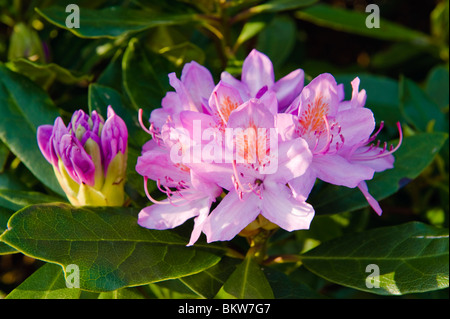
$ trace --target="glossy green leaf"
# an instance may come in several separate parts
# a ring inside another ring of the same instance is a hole
[[[122,76],[124,89],[136,111],[141,108],[145,110],[159,108],[161,105],[161,100],[164,96],[166,91],[164,85],[159,78],[155,71],[153,65],[156,60],[149,60],[149,54],[136,38],[133,38],[129,43],[122,60]],[[168,83],[167,73],[165,73],[165,77]]]
[[[375,173],[374,178],[367,182],[368,188],[373,197],[379,200],[393,194],[400,188],[415,178],[429,165],[444,143],[447,138],[447,134],[441,133],[424,133],[404,138],[401,146],[394,154],[396,160],[394,164],[394,168],[380,173]],[[313,206],[317,214],[332,214],[355,210],[369,205],[359,189],[332,185],[326,185],[322,190],[310,196],[308,200]]]
[[[42,9],[35,8],[37,12],[48,21],[62,28],[69,30],[79,37],[96,38],[102,37],[113,38],[129,33],[139,32],[154,27],[164,25],[177,25],[192,22],[196,19],[196,15],[191,13],[171,14],[153,12],[146,10],[138,10],[121,7],[109,7],[99,10],[94,10],[80,7],[80,14],[79,16],[80,28],[68,28],[66,25],[66,20],[70,13],[66,13],[64,7],[50,7]]]
[[[449,72],[448,67],[442,66],[437,66],[430,71],[427,78],[425,90],[429,98],[439,107],[443,108],[449,105],[449,89],[448,91],[449,83]]]
[[[157,281],[182,277],[200,272],[216,264],[220,259],[221,250],[218,246],[197,244],[193,247],[186,247],[188,239],[183,238],[170,231],[161,231],[145,229],[137,224],[137,217],[138,210],[134,209],[101,207],[97,208],[77,208],[64,204],[46,204],[26,207],[13,215],[8,224],[8,230],[4,232],[0,239],[29,256],[61,265],[65,268],[73,263],[79,267],[81,289],[92,291],[111,291],[125,287],[141,285]]]
[[[258,40],[256,48],[260,51],[268,55],[273,63],[275,69],[280,68],[292,52],[295,44],[296,28],[295,20],[287,16],[276,16],[258,36]]]
[[[123,288],[114,291],[108,292],[103,292],[99,294],[98,299],[144,299],[144,296],[136,290],[138,288]]]
[[[14,212],[14,211],[8,209],[0,206],[0,234],[2,234],[7,228],[7,222]],[[17,250],[8,245],[3,242],[0,241],[0,255],[5,254],[9,254],[17,252]]]
[[[18,60],[11,61],[7,63],[8,68],[16,72],[26,76],[42,86],[43,88],[47,88],[51,84],[56,81],[66,84],[86,83],[92,80],[92,75],[79,74],[78,72],[71,71],[54,63],[45,64],[33,62],[26,59],[16,59]]]
[[[61,266],[54,264],[47,263],[42,266],[11,292],[7,295],[6,299],[79,299],[82,290],[78,288],[67,288],[63,270]]]
[[[404,77],[402,77],[400,81],[400,105],[405,117],[409,120],[410,124],[414,125],[419,131],[426,131],[431,121],[433,124],[433,129],[436,131],[448,131],[448,121],[437,104],[433,102],[421,88],[411,80]],[[448,90],[448,87],[441,86],[441,90]]]
[[[238,259],[223,257],[221,261],[217,264],[197,274],[185,277],[179,279],[183,284],[198,295],[204,298],[211,298],[215,297],[218,292],[225,282],[235,269],[237,264],[241,261]]]
[[[30,205],[42,203],[63,202],[67,202],[65,198],[57,197],[45,194],[40,192],[3,189],[0,188],[0,198],[2,198],[17,206],[17,209]]]
[[[239,299],[270,299],[274,298],[273,292],[271,287],[260,265],[259,265],[251,258],[246,258],[236,269],[226,281],[223,287],[226,292]]]
[[[348,32],[378,39],[394,41],[406,41],[418,44],[428,44],[430,41],[427,35],[419,31],[413,30],[392,22],[380,18],[380,28],[367,28],[366,21],[370,13],[360,12],[335,7],[325,4],[318,4],[296,12],[296,17],[303,20],[313,23],[320,26],[331,28],[335,30]]]
[[[52,167],[45,159],[38,148],[36,136],[37,126],[45,124],[53,124],[56,118],[59,114],[49,97],[44,91],[29,79],[8,69],[0,64],[0,138],[8,147],[25,165],[37,178],[54,191],[63,196],[64,194],[55,177]]]
[[[400,295],[404,294],[431,291],[448,287],[449,273],[448,263],[449,255],[449,246],[448,229],[439,228],[416,222],[412,222],[396,226],[383,227],[342,237],[322,244],[301,256],[302,263],[314,273],[330,281],[346,286],[382,295]]]
[[[317,0],[270,0],[248,10],[253,13],[273,12],[277,12],[281,11],[298,9],[300,8],[309,6],[317,2]]]
[[[0,174],[3,173],[8,157],[9,153],[9,150],[5,144],[0,140]]]
[[[289,277],[283,273],[271,267],[264,268],[264,273],[273,291],[274,298],[279,299],[313,299],[324,298],[321,295],[302,283],[295,282],[289,279]]]

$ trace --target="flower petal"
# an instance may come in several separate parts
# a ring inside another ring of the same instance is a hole
[[[53,144],[51,138],[53,130],[53,126],[51,125],[42,125],[38,127],[37,132],[37,140],[39,148],[44,156],[48,162],[57,167],[58,163],[58,158],[55,151],[53,147]]]
[[[273,223],[288,231],[303,229],[309,229],[310,224],[314,216],[314,210],[312,206],[306,202],[295,199],[291,191],[285,186],[281,184],[271,183],[264,182],[265,189],[263,194],[262,215]]]
[[[284,111],[302,91],[304,84],[304,70],[298,69],[293,71],[287,75],[276,82],[272,88],[276,93],[278,101],[278,106],[280,111]]]
[[[128,137],[128,133],[126,125],[124,121],[118,116],[114,112],[110,105],[108,108],[108,117],[103,127],[101,134],[101,144],[104,163],[104,171],[107,172],[109,164],[118,152],[125,154],[127,150]]]
[[[356,163],[352,163],[338,155],[326,155],[322,156],[315,156],[311,165],[313,167],[317,177],[322,180],[331,184],[345,186],[351,188],[355,188],[362,180],[369,180],[373,178],[374,170],[367,166]]]
[[[143,208],[138,215],[138,224],[143,227],[147,228],[160,230],[171,229],[182,224],[187,220],[191,218],[199,215],[201,209],[207,208],[209,210],[211,201],[206,197],[193,200],[187,200],[177,201],[178,197],[173,200],[176,201],[176,205],[171,205],[168,199],[161,202],[165,204],[156,204]]]
[[[214,88],[214,81],[212,76],[209,70],[203,66],[194,61],[185,64],[182,71],[181,80],[190,96],[195,106],[201,111],[202,106],[205,107],[208,105],[204,105],[204,101],[208,101],[210,95]]]
[[[274,74],[272,62],[270,60],[266,55],[261,53],[255,49],[253,49],[244,61],[242,69],[242,73],[241,80],[248,86],[251,97],[255,97],[259,90],[265,86],[271,88],[274,83]]]
[[[367,185],[365,181],[363,181],[358,184],[358,187],[363,194],[366,199],[370,205],[379,216],[381,216],[382,212],[382,210],[377,200],[369,193]]]
[[[222,200],[219,204],[210,214],[203,226],[203,232],[206,234],[208,243],[215,241],[225,241],[230,240],[236,236],[236,235],[256,218],[260,212],[259,203],[260,205],[260,200],[254,193],[246,194],[245,193],[241,201],[235,191],[230,191]]]

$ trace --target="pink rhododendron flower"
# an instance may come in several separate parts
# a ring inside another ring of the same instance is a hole
[[[360,189],[376,212],[382,214],[377,202],[369,193],[365,181],[372,179],[374,173],[393,167],[393,153],[398,147],[388,149],[369,144],[374,141],[379,131],[374,134],[375,124],[372,112],[364,107],[366,95],[364,90],[359,91],[359,78],[352,81],[353,93],[350,101],[344,101],[343,85],[337,83],[331,74],[322,74],[303,87],[304,73],[299,68],[275,82],[272,63],[266,55],[254,50],[244,60],[241,78],[237,79],[225,71],[215,86],[211,72],[195,62],[186,64],[179,80],[174,73],[169,74],[170,83],[175,91],[168,92],[162,101],[162,107],[151,112],[149,129],[142,121],[142,110],[140,114],[141,125],[153,138],[145,144],[135,169],[143,176],[146,185],[148,179],[155,180],[160,191],[168,197],[159,202],[146,192],[152,204],[139,213],[139,225],[154,229],[166,229],[175,227],[194,217],[194,228],[188,245],[195,244],[203,231],[208,242],[232,239],[255,220],[266,220],[288,231],[308,229],[315,211],[306,201],[316,179],[333,184]]]
[[[352,80],[353,93],[350,101],[341,101],[340,89],[333,77],[329,74],[322,74],[314,79],[305,87],[296,101],[294,107],[289,107],[291,112],[296,110],[297,114],[292,125],[290,134],[294,137],[301,137],[306,140],[313,154],[312,163],[304,175],[289,183],[301,199],[307,197],[314,184],[316,178],[332,184],[353,188],[358,186],[374,210],[380,215],[382,211],[375,199],[369,194],[365,181],[372,179],[375,172],[379,172],[393,167],[394,158],[391,154],[400,146],[402,137],[400,125],[400,141],[397,147],[389,150],[375,146],[368,146],[376,137],[379,131],[372,135],[375,128],[373,113],[368,109],[364,107],[366,96],[365,91],[359,92],[359,79]]]

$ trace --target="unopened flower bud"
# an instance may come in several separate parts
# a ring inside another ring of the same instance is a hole
[[[38,128],[37,137],[39,147],[44,156],[53,166],[56,177],[71,203],[76,206],[88,205],[93,206],[122,206],[125,199],[124,187],[126,175],[127,151],[128,132],[124,121],[114,113],[113,109],[109,105],[106,122],[95,110],[89,117],[83,110],[79,110],[74,113],[67,128],[60,117],[56,119],[54,125],[43,125]]]

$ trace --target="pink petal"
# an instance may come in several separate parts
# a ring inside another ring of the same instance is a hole
[[[368,188],[366,183],[367,182],[363,181],[358,184],[358,187],[363,194],[366,199],[370,205],[379,216],[381,216],[382,212],[382,210],[377,200],[368,192]]]
[[[53,130],[53,126],[51,125],[42,125],[38,127],[37,132],[37,140],[39,148],[41,151],[46,160],[50,163],[55,166],[57,166],[58,160],[57,156],[53,147],[53,142],[52,144],[51,138]]]
[[[156,204],[143,208],[138,215],[138,224],[143,227],[151,229],[164,230],[176,227],[182,224],[188,219],[199,215],[200,211],[205,208],[209,210],[210,204],[210,200],[206,197],[190,201],[188,200],[176,201],[181,198],[178,196],[173,196],[175,197],[174,201],[175,205],[170,204],[168,199],[161,201],[166,204]]]
[[[209,70],[203,66],[194,61],[186,64],[183,68],[181,77],[181,81],[184,85],[187,91],[190,95],[195,106],[200,110],[205,100],[207,101],[212,92],[214,88],[214,81],[212,76]]]
[[[278,184],[273,184],[264,182],[265,189],[263,194],[262,215],[275,224],[288,231],[303,229],[309,229],[310,224],[314,216],[314,210],[312,206],[306,202],[295,199],[291,191],[286,186]]]
[[[356,108],[338,112],[336,116],[336,121],[340,127],[340,133],[344,138],[344,142],[342,151],[346,150],[350,150],[352,147],[365,141],[370,137],[375,127],[375,122],[373,114],[371,110],[366,108]]]
[[[295,198],[300,201],[306,201],[314,185],[316,180],[316,176],[313,169],[310,168],[302,175],[294,179],[290,180],[288,184],[292,191]]]
[[[209,99],[209,105],[212,111],[213,115],[220,122],[226,124],[232,112],[238,108],[243,102],[240,94],[238,90],[228,84],[224,82],[220,81],[218,85],[214,89]]]
[[[246,84],[252,97],[255,97],[259,90],[265,86],[271,88],[274,83],[274,74],[273,67],[272,63],[268,57],[254,49],[253,49],[244,61],[242,69],[242,74],[241,78],[242,82]]]
[[[304,174],[312,161],[313,157],[305,140],[301,138],[295,138],[297,139],[284,142],[278,144],[278,150],[271,150],[271,153],[275,151],[277,155],[276,164],[277,166],[273,172],[268,174],[265,179],[267,181],[275,181],[282,184],[285,184],[291,180]]]
[[[344,186],[352,188],[356,187],[362,180],[369,180],[373,178],[374,170],[367,166],[349,162],[348,160],[338,155],[325,155],[321,156],[319,155],[314,157],[311,165],[314,169],[316,176],[320,179],[331,184]]]
[[[230,191],[222,200],[219,204],[210,214],[203,226],[203,232],[206,234],[208,242],[219,241],[225,241],[230,240],[236,236],[236,235],[256,218],[260,212],[259,203],[260,205],[260,199],[252,193],[244,195],[242,200],[240,199],[235,191]]]
[[[298,95],[299,95],[303,88],[304,84],[304,70],[298,69],[293,71],[287,75],[276,82],[272,88],[276,93],[279,105],[279,110],[282,111],[287,108]]]
[[[332,74],[324,73],[313,79],[302,91],[300,95],[299,113],[298,114],[300,119],[305,118],[307,114],[312,114],[308,117],[313,120],[320,120],[323,115],[330,117],[334,117],[338,111],[339,99],[339,88]],[[316,119],[315,116],[320,117]]]

